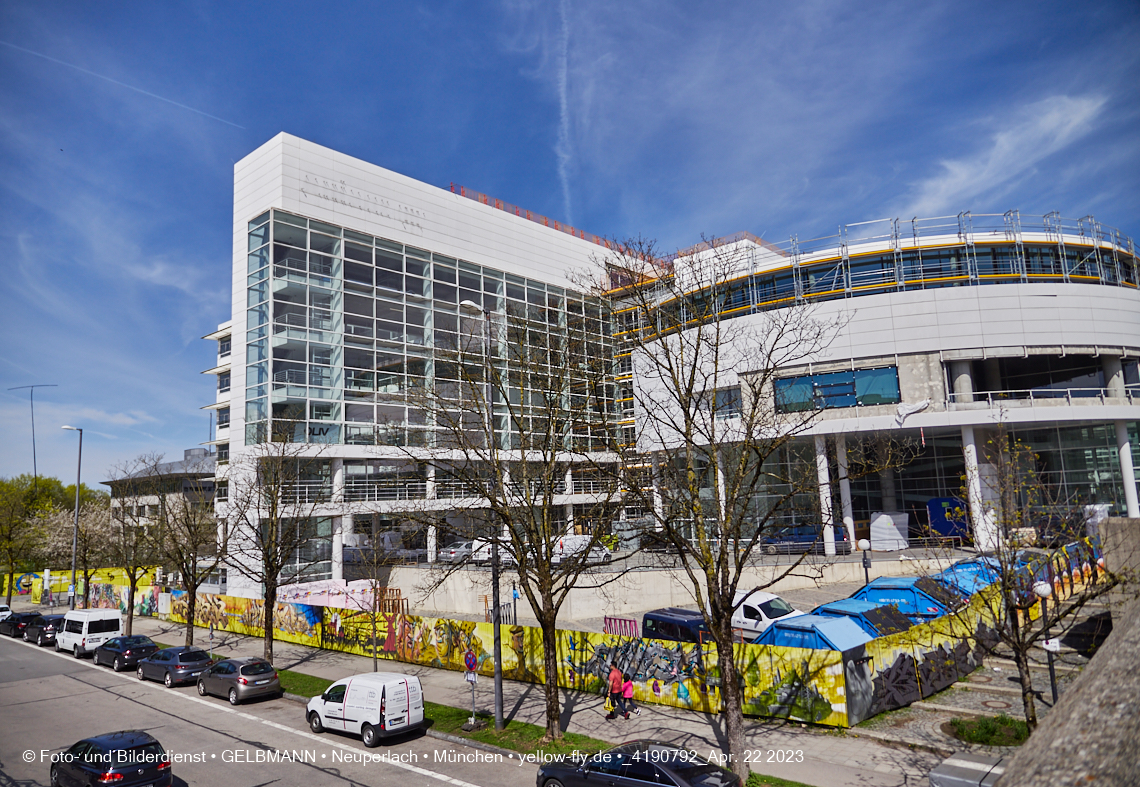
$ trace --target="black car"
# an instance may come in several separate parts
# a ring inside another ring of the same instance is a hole
[[[36,612],[30,612],[26,613],[15,613],[0,622],[0,633],[12,637],[22,637],[27,626],[34,620],[41,616]]]
[[[181,683],[195,681],[210,665],[212,660],[207,652],[196,648],[183,646],[163,649],[139,661],[136,672],[139,680],[153,679],[162,681],[168,687]]]
[[[93,650],[93,664],[108,664],[117,672],[127,668],[136,666],[140,660],[156,652],[160,649],[149,637],[137,635],[129,636],[114,637]]]
[[[57,631],[63,626],[64,615],[49,615],[37,617],[26,626],[23,633],[24,640],[41,646],[55,642]]]
[[[50,784],[54,787],[84,787],[97,784],[113,784],[117,787],[138,787],[142,785],[157,787],[170,787],[172,783],[172,769],[169,757],[159,742],[148,733],[136,729],[105,734],[82,740],[61,753],[54,756],[50,771]]]
[[[596,787],[600,784],[665,784],[680,787],[743,787],[739,776],[692,751],[672,744],[646,740],[639,740],[623,744],[583,760],[572,760],[543,764],[537,773],[537,787]]]

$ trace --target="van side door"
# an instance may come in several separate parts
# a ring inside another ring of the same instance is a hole
[[[325,719],[325,726],[330,729],[337,730],[345,730],[344,722],[345,714],[344,709],[345,697],[349,684],[340,684],[332,687],[321,697],[324,704],[322,715]]]
[[[344,728],[349,731],[359,732],[365,722],[378,726],[383,720],[379,718],[380,698],[380,691],[377,686],[363,681],[353,681],[349,685],[344,706]]]

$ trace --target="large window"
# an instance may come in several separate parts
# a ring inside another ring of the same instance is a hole
[[[775,381],[776,409],[781,412],[888,404],[895,404],[901,401],[898,380],[897,367],[891,366],[868,369],[852,370],[787,378]]]

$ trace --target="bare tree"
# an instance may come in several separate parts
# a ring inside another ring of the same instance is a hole
[[[138,585],[148,569],[156,564],[159,555],[155,547],[154,533],[158,527],[159,510],[168,496],[178,492],[171,481],[155,473],[162,457],[157,454],[144,454],[113,469],[110,484],[112,489],[111,512],[115,525],[112,537],[107,545],[107,553],[110,565],[123,569],[128,589],[125,632],[129,636],[133,631],[134,601]]]
[[[451,522],[452,533],[482,542],[473,558],[481,562],[498,558],[527,601],[541,629],[544,653],[546,740],[561,738],[556,627],[560,610],[573,589],[587,581],[596,587],[614,581],[620,572],[594,573],[592,567],[611,556],[598,548],[609,537],[619,498],[617,483],[586,483],[593,466],[605,463],[615,442],[610,338],[603,305],[598,299],[567,293],[515,308],[488,308],[481,317],[460,317],[458,339],[452,348],[437,341],[433,381],[413,394],[415,407],[423,411],[431,428],[430,449],[405,448],[406,455],[423,464],[434,478],[438,498],[448,498],[448,504],[429,503],[413,514],[426,527],[436,526],[444,504],[468,512],[464,523]],[[464,564],[455,562],[435,575],[437,583]],[[569,493],[575,493],[577,504],[567,503]]]
[[[331,558],[331,520],[317,516],[320,509],[331,501],[332,491],[329,462],[323,456],[322,446],[291,442],[299,431],[291,421],[274,421],[273,440],[248,447],[238,460],[231,462],[227,476],[228,500],[223,516],[229,533],[227,550],[230,563],[244,577],[261,585],[263,592],[264,659],[273,661],[274,617],[279,587],[309,578],[317,565]]]
[[[979,594],[985,618],[993,624],[991,646],[1006,650],[1017,666],[1026,722],[1032,731],[1038,723],[1031,669],[1035,654],[1045,639],[1060,637],[1078,621],[1087,604],[1112,590],[1122,579],[1098,561],[1094,543],[1085,537],[1084,513],[1073,497],[1046,478],[1039,455],[1003,424],[996,425],[979,451],[982,468],[981,496],[962,495],[980,510],[968,511],[973,521],[985,521],[997,533],[995,549],[978,559],[986,564],[980,575],[994,584]],[[973,609],[964,608],[955,615],[974,615]]]
[[[747,777],[741,685],[733,653],[732,617],[739,590],[753,590],[744,584],[763,536],[797,518],[819,517],[819,498],[812,447],[802,438],[818,416],[811,397],[785,397],[777,383],[780,370],[816,360],[843,324],[818,319],[809,306],[793,305],[740,317],[726,313],[755,303],[746,255],[738,245],[709,242],[668,262],[660,258],[652,242],[639,239],[615,244],[601,260],[600,288],[611,300],[619,338],[619,363],[627,353],[634,381],[624,397],[636,399],[636,444],[628,433],[617,466],[627,505],[640,509],[643,533],[670,546],[690,582],[690,590],[717,647],[717,666],[728,747],[736,772]],[[767,587],[800,567],[798,563],[773,568],[760,587]],[[776,257],[780,252],[761,244],[754,253]]]

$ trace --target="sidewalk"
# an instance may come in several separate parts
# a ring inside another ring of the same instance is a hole
[[[882,745],[871,738],[784,723],[747,720],[747,748],[763,755],[750,765],[756,772],[828,787],[913,784],[916,778],[922,778],[943,759],[935,754]],[[718,717],[664,706],[644,705],[640,716],[607,721],[598,695],[562,690],[562,728],[616,743],[637,738],[665,740],[685,745],[703,754],[722,750],[723,726]],[[321,650],[285,642],[274,642],[275,666],[333,680],[373,669],[371,658]],[[463,709],[471,706],[471,692],[461,673],[379,659],[379,670],[407,672],[420,678],[427,700]],[[541,686],[504,680],[504,707],[507,718],[545,726],[545,703]],[[263,648],[261,639],[218,631],[212,644],[214,653],[224,656],[260,656]],[[167,644],[181,644],[184,639],[184,625],[151,618],[135,618],[134,631]],[[490,712],[493,707],[493,680],[481,676],[475,692],[477,709]],[[205,649],[210,649],[209,631],[198,627],[194,644]]]

